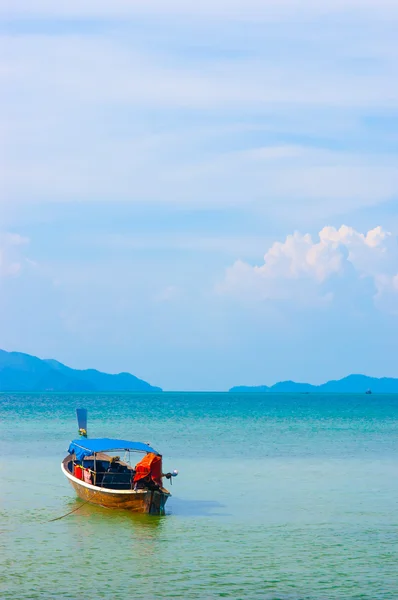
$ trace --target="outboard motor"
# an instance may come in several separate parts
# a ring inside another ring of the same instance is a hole
[[[172,483],[172,478],[177,476],[178,474],[178,469],[177,471],[176,469],[171,472],[164,474],[164,477],[166,477],[166,479],[170,480],[171,485]]]

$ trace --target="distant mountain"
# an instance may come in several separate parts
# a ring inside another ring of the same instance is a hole
[[[7,352],[0,349],[0,392],[20,391],[41,392],[45,391],[66,392],[143,392],[152,391],[161,392],[161,388],[155,387],[144,381],[128,373],[122,373],[115,375],[103,373],[96,370],[77,370],[70,368],[55,360],[42,360],[31,355],[15,352]]]
[[[298,383],[291,381],[286,381],[277,383],[271,386],[237,386],[230,389],[229,392],[278,393],[355,393],[364,393],[369,389],[374,393],[398,393],[398,379],[392,378],[376,378],[363,375],[355,375],[353,374],[339,380],[332,380],[320,385],[313,385],[306,383]]]

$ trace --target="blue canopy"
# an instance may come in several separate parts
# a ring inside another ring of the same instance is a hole
[[[73,440],[70,444],[68,450],[69,454],[75,453],[77,459],[81,460],[85,457],[93,454],[99,452],[127,450],[137,451],[149,453],[153,453],[159,456],[159,453],[147,444],[141,442],[137,442],[115,439],[102,438],[98,439],[84,439]]]

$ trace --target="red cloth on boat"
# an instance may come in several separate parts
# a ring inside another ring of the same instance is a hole
[[[148,453],[136,466],[136,473],[133,481],[135,483],[144,478],[150,475],[153,482],[162,487],[162,460],[161,456],[152,453]]]

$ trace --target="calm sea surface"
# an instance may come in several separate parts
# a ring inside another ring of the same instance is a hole
[[[218,394],[166,393],[121,395],[0,395],[0,596],[2,600],[49,599],[210,599],[214,598],[300,600],[398,599],[398,396]],[[88,434],[92,437],[118,437],[149,442],[164,454],[164,470],[178,469],[180,474],[174,481],[166,518],[137,515],[85,505],[63,520],[47,522],[79,506],[72,489],[59,470],[70,439],[76,437],[75,407],[89,408]]]

